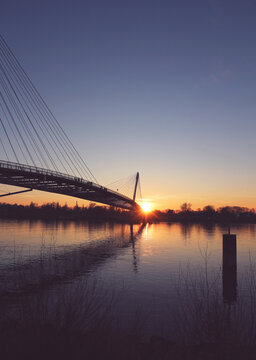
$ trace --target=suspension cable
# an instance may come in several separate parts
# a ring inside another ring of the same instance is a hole
[[[19,62],[6,43],[2,36],[0,34],[0,39],[5,48],[2,47],[2,53],[5,52],[5,57],[9,65],[16,74],[16,78],[19,76],[19,85],[23,87],[31,98],[33,102],[33,108],[35,112],[35,106],[40,113],[51,130],[56,129],[52,132],[61,145],[64,150],[64,143],[67,150],[69,149],[68,153],[72,154],[72,163],[74,167],[74,161],[81,166],[85,169],[88,175],[96,182],[97,181],[84,161],[81,157],[64,131],[56,119],[53,115],[43,99],[21,66]],[[21,74],[20,76],[17,72],[19,68]],[[21,76],[22,74],[23,80],[21,84]],[[15,61],[10,62],[12,57]],[[31,106],[32,106],[31,100],[29,101]],[[47,122],[45,116],[47,116],[48,120]],[[26,94],[26,98],[29,99],[29,98]],[[39,116],[37,111],[37,115],[39,119]],[[76,167],[76,171],[79,172],[77,168]],[[43,114],[44,111],[45,117]],[[71,159],[69,154],[70,161]],[[62,139],[62,141],[59,140]]]

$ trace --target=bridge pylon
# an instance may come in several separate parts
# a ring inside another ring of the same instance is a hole
[[[135,185],[133,197],[133,201],[135,202],[137,189],[138,184],[139,180],[139,172],[137,172],[136,175]]]

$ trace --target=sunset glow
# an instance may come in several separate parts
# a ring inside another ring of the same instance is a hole
[[[142,202],[140,205],[143,211],[143,212],[147,213],[151,211],[151,203],[149,202]]]

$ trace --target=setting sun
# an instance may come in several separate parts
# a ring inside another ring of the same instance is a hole
[[[147,202],[142,202],[140,205],[143,211],[144,212],[146,213],[151,211],[151,203]]]

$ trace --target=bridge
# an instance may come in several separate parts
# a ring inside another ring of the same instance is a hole
[[[139,210],[140,206],[136,202],[137,189],[140,188],[139,173],[136,174],[132,197],[122,193],[119,189],[114,190],[99,184],[89,168],[45,102],[13,53],[0,34],[0,156],[0,183],[23,188],[23,190],[11,192],[0,195],[0,197],[35,190],[65,195],[130,210]]]

